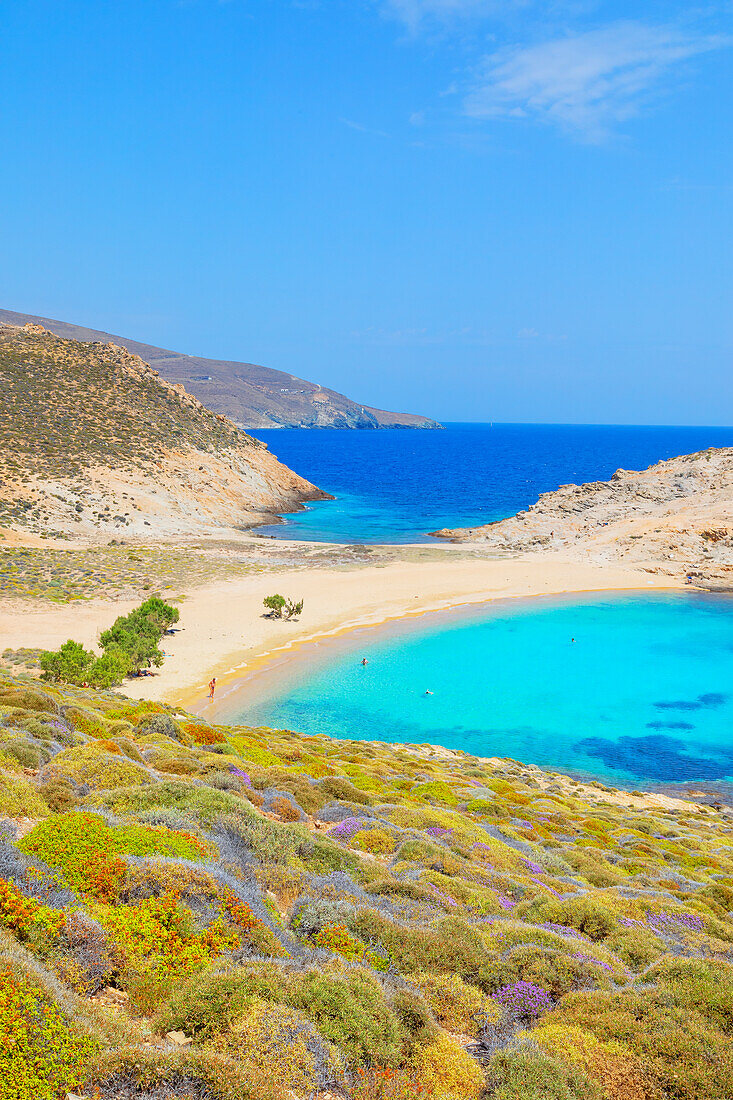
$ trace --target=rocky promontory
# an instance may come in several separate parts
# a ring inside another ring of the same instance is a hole
[[[278,461],[265,446],[222,415],[210,411],[181,386],[165,381],[144,360],[113,343],[86,343],[62,338],[31,322],[22,328],[0,325],[0,527],[20,534],[91,537],[106,533],[161,539],[235,532],[299,508],[304,501],[329,497]]]
[[[650,571],[688,577],[693,582],[712,587],[733,587],[733,448],[712,449],[666,460],[641,471],[617,470],[608,481],[564,485],[540,496],[537,502],[509,519],[473,528],[442,529],[431,534],[456,542],[481,542],[500,553],[515,554],[530,552],[560,553],[585,560],[605,560],[641,564]]]

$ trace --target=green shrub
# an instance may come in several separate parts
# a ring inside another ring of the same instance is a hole
[[[0,816],[5,816],[10,818],[29,817],[45,817],[48,813],[48,807],[34,787],[24,777],[0,774]]]
[[[344,967],[323,972],[309,971],[301,978],[295,981],[288,995],[289,1003],[305,1012],[315,1023],[321,1033],[344,1051],[352,1062],[359,1063],[368,1058],[389,1066],[397,1064],[404,1034],[396,1015],[387,1005],[379,983],[366,971]]]
[[[78,800],[73,785],[66,779],[52,779],[40,785],[38,789],[39,794],[52,812],[63,812],[69,810],[77,804]]]
[[[359,790],[348,780],[339,776],[329,776],[320,782],[320,788],[326,795],[335,800],[351,802],[363,805],[371,805],[373,801],[372,797],[365,792]]]
[[[95,660],[95,656],[93,652],[85,650],[83,644],[69,639],[56,651],[45,651],[41,653],[39,661],[42,672],[42,679],[52,682],[80,685],[89,680],[89,672]]]
[[[40,746],[25,738],[19,737],[14,739],[0,742],[0,752],[13,758],[24,767],[36,770],[48,758],[49,754],[41,750]]]
[[[58,703],[50,693],[35,687],[14,687],[0,686],[0,706],[57,715],[60,709]]]
[[[99,790],[147,784],[154,782],[153,778],[143,767],[124,757],[118,751],[114,754],[104,750],[101,744],[91,743],[82,746],[65,750],[56,756],[43,771],[46,780],[64,778],[69,779],[75,782],[88,784],[91,788]]]
[[[154,1027],[160,1034],[176,1029],[201,1039],[209,1039],[228,1029],[234,1020],[244,1013],[253,994],[263,998],[277,1000],[281,991],[275,970],[263,970],[257,972],[197,973],[176,985],[167,1003],[161,1006],[155,1016]]]
[[[528,905],[522,905],[517,908],[517,915],[527,919],[566,925],[576,929],[596,941],[601,940],[610,935],[618,927],[618,919],[615,913],[601,901],[589,895],[564,900],[543,897],[537,898]]]
[[[489,1064],[489,1078],[493,1091],[494,1100],[606,1100],[607,1094],[582,1071],[558,1061],[541,1052],[521,1051],[501,1052],[495,1055]]]
[[[434,801],[450,807],[454,807],[458,805],[458,799],[449,785],[443,781],[428,781],[416,785],[411,789],[411,793],[415,796],[428,801]]]
[[[72,1021],[68,1019],[39,987],[8,965],[0,965],[0,1100],[55,1100],[69,1092],[80,1092],[87,1075],[87,1067],[96,1050],[96,1042],[80,1033]]]

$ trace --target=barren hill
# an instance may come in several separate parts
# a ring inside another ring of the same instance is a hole
[[[0,310],[0,322],[20,327],[30,322],[68,339],[89,342],[113,343],[130,351],[155,367],[166,380],[184,384],[187,390],[213,411],[225,414],[239,426],[250,429],[287,427],[376,429],[381,428],[440,428],[439,423],[426,417],[408,413],[396,413],[361,405],[339,393],[293,375],[250,363],[205,359],[164,349],[100,331],[42,317]]]
[[[433,534],[459,542],[484,542],[497,551],[516,552],[537,551],[569,551],[584,558],[649,563],[649,568],[676,576],[689,573],[693,579],[716,586],[733,586],[733,448],[712,449],[663,461],[639,472],[618,470],[610,480],[577,485],[566,485],[540,496],[536,504],[510,518],[475,528],[442,529]]]
[[[285,467],[261,444],[219,414],[213,413],[181,387],[162,380],[148,364],[122,347],[64,339],[29,323],[22,328],[0,326],[0,525],[38,534],[93,535],[103,531],[135,536],[173,537],[245,528],[275,513],[294,510],[306,499],[322,499],[327,495]]]

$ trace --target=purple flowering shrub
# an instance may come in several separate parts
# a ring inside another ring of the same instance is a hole
[[[428,835],[434,838],[441,839],[449,837],[454,831],[452,828],[448,828],[436,825],[425,828],[424,832]]]
[[[649,927],[661,931],[675,932],[679,930],[698,931],[704,931],[704,922],[700,916],[689,912],[674,914],[665,913],[653,914],[647,911],[647,923]]]
[[[521,980],[514,983],[503,986],[493,995],[493,999],[505,1009],[509,1015],[518,1020],[528,1022],[536,1019],[552,1007],[553,1002],[549,991],[530,982]]]
[[[518,904],[511,898],[502,894],[498,894],[497,898],[499,906],[506,911],[511,911]]]
[[[251,789],[252,785],[251,779],[249,774],[243,770],[233,765],[230,765],[230,773],[234,776],[240,779],[245,786]]]
[[[332,838],[345,841],[349,841],[353,836],[363,828],[363,821],[354,817],[348,817],[332,826],[328,831],[327,835]]]

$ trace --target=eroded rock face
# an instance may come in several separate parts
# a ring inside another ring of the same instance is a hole
[[[733,448],[719,448],[673,458],[640,471],[618,470],[609,480],[560,487],[557,491],[542,494],[535,504],[511,518],[475,528],[443,529],[432,534],[458,542],[473,541],[489,544],[492,549],[514,554],[533,551],[562,553],[600,559],[648,563],[648,567],[676,576],[682,573],[711,586],[733,587]]]
[[[328,497],[278,461],[267,448],[220,413],[213,412],[181,387],[162,379],[143,359],[117,344],[66,340],[31,322],[23,327],[0,326],[0,524],[37,535],[92,536],[99,532],[161,538],[237,531],[299,507],[303,501]]]

